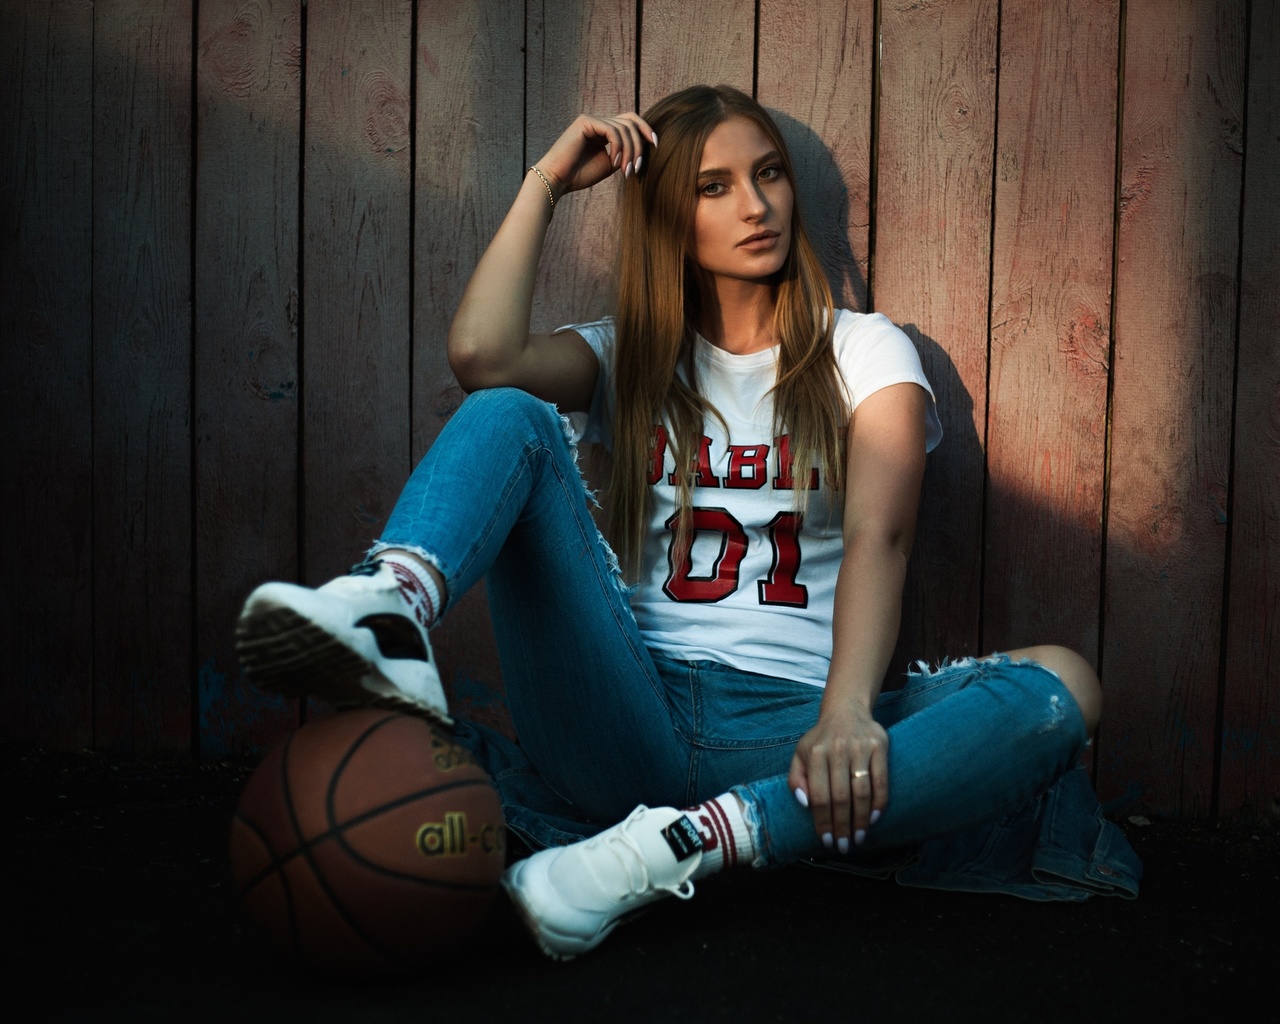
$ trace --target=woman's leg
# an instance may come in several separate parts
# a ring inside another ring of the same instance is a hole
[[[909,846],[1018,809],[1075,765],[1089,738],[1089,725],[1072,691],[1057,675],[1038,664],[1005,657],[965,662],[917,679],[903,690],[884,695],[875,712],[889,734],[889,804],[858,849],[865,853]],[[758,827],[758,862],[778,865],[801,858],[830,856],[815,833],[810,812],[798,804],[783,772],[774,776],[733,788]]]
[[[447,720],[444,696],[430,651],[427,628],[486,572],[512,717],[525,752],[552,787],[593,819],[616,822],[639,801],[682,802],[687,788],[688,753],[673,727],[663,687],[635,628],[611,553],[596,529],[570,443],[555,407],[515,389],[494,389],[469,396],[408,480],[380,541],[353,572],[314,590],[287,583],[264,583],[247,601],[237,631],[240,656],[255,683],[280,693],[316,692],[338,703],[381,700]]]
[[[444,583],[446,609],[485,575],[507,700],[522,748],[550,785],[597,821],[618,821],[639,802],[681,802],[687,786],[688,747],[675,733],[661,682],[631,616],[614,559],[590,515],[588,498],[560,417],[554,407],[515,389],[498,389],[472,394],[446,427],[410,479],[375,550],[406,549],[437,569]]]
[[[909,846],[1021,807],[1074,764],[1087,740],[1085,721],[1070,690],[1054,674],[1033,663],[1015,663],[1005,656],[985,661],[969,661],[921,678],[878,701],[876,713],[889,732],[890,803],[853,855]],[[587,841],[546,850],[511,867],[503,882],[543,950],[556,958],[572,957],[595,947],[632,911],[666,895],[692,896],[692,881],[704,876],[707,851],[726,834],[712,820],[692,811],[640,807],[622,823]],[[816,719],[819,690],[717,667],[690,665],[681,670],[690,676],[690,706],[675,702],[677,720],[693,713],[695,724],[693,771],[700,794],[759,772],[762,780],[733,786],[715,802],[740,801],[745,821],[736,860],[762,866],[781,865],[801,858],[830,856],[816,833],[810,812],[795,801],[786,774],[796,740]]]

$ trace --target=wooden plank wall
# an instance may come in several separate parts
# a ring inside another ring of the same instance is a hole
[[[468,275],[528,167],[580,109],[631,109],[692,81],[729,81],[770,105],[795,150],[806,220],[843,305],[884,310],[914,338],[937,393],[947,438],[929,464],[898,662],[1039,642],[1068,643],[1100,667],[1108,702],[1094,769],[1104,800],[1157,813],[1245,815],[1280,812],[1280,304],[1280,79],[1269,56],[1280,42],[1277,6],[1257,0],[1072,0],[953,0],[945,5],[878,0],[491,0],[306,4],[298,0],[13,1],[0,9],[0,45],[17,82],[0,101],[0,229],[0,426],[5,432],[1,619],[12,658],[0,694],[6,738],[49,745],[216,757],[261,749],[308,711],[252,692],[234,664],[230,632],[243,595],[265,577],[318,582],[346,568],[377,535],[407,474],[462,398],[443,357],[448,322]],[[545,328],[608,312],[617,191],[607,185],[558,206],[534,309]],[[458,710],[506,726],[483,595],[477,588],[437,632],[437,650]]]

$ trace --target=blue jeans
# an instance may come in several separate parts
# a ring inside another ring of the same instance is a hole
[[[607,824],[620,820],[638,804],[690,806],[731,789],[741,797],[756,834],[759,865],[829,855],[786,782],[795,743],[817,721],[821,690],[813,685],[741,672],[713,662],[679,662],[650,655],[633,620],[612,553],[598,533],[562,419],[553,407],[515,389],[495,389],[470,395],[413,474],[377,546],[414,550],[438,568],[447,584],[446,611],[473,583],[486,576],[505,689],[523,760],[512,774],[534,773],[553,808],[530,807]],[[890,804],[850,858],[872,857],[1003,816],[1025,805],[1076,764],[1088,737],[1075,700],[1056,676],[1038,665],[999,659],[965,662],[909,677],[906,688],[882,695],[874,712],[889,734]],[[512,765],[494,755],[489,766],[496,778]],[[485,746],[464,723],[460,735]]]

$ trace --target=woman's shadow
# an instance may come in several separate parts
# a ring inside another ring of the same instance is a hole
[[[927,462],[915,543],[904,590],[902,626],[887,685],[894,686],[907,665],[918,658],[934,663],[945,657],[978,654],[980,646],[982,515],[985,462],[982,442],[975,427],[973,399],[945,348],[897,311],[889,311],[917,347],[925,374],[934,389],[944,440]],[[807,125],[782,112],[770,109],[792,152],[798,182],[797,195],[806,229],[825,270],[837,307],[871,313],[865,258],[860,258],[851,241],[851,228],[866,235],[867,224],[850,224],[852,208],[848,184],[829,147]]]

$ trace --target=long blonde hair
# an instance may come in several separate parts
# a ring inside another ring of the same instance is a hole
[[[737,116],[751,119],[770,140],[794,191],[794,167],[781,133],[765,109],[739,90],[724,85],[691,87],[660,100],[643,115],[659,137],[659,146],[646,152],[644,170],[624,185],[617,291],[614,448],[609,494],[609,530],[628,576],[636,578],[647,528],[648,472],[654,425],[665,413],[676,465],[689,470],[678,474],[677,550],[689,544],[693,468],[705,417],[720,415],[698,391],[694,356],[701,301],[690,247],[697,199],[697,178],[705,142],[715,126]],[[773,388],[775,436],[786,426],[798,483],[793,492],[796,508],[802,512],[807,501],[807,469],[816,463],[829,487],[842,487],[842,439],[849,415],[831,342],[834,325],[833,301],[828,282],[804,230],[797,205],[793,210],[790,251],[778,275],[774,325],[780,344],[777,380]]]

